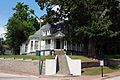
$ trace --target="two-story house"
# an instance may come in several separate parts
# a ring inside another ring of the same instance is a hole
[[[70,43],[69,43],[65,40],[64,39],[65,36],[64,31],[64,22],[58,22],[60,23],[50,24],[48,23],[42,26],[38,31],[33,34],[34,35],[29,36],[29,38],[25,43],[24,42],[20,48],[20,54],[26,53],[24,54],[35,53],[37,49],[38,50],[39,50],[43,51],[41,50],[46,50],[45,53],[45,55],[49,55],[51,50],[59,50],[63,49],[68,50],[81,51],[84,46],[83,44],[77,44],[77,43],[73,45]],[[41,52],[41,56],[43,53],[44,52]]]

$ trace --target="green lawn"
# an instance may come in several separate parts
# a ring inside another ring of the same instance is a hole
[[[39,58],[38,56],[32,55],[0,55],[0,58],[20,58],[27,59],[38,60]],[[70,58],[75,59],[81,59],[82,63],[84,61],[97,61],[95,60],[90,59],[92,58],[83,57],[85,56],[72,55],[68,55]],[[56,56],[48,55],[50,56],[47,56],[43,57],[43,56],[40,58],[44,59],[54,59],[55,57]]]
[[[20,58],[27,59],[38,60],[39,58],[39,56],[31,55],[0,55],[0,58]],[[43,57],[43,56],[40,58],[45,59],[54,59],[56,57],[54,56],[48,55],[50,56],[47,56]]]
[[[74,55],[67,55],[72,59],[81,59],[82,62],[87,61],[91,61],[89,62],[93,61],[97,61],[98,60],[94,60],[90,58],[84,56]]]
[[[101,74],[101,67],[94,67],[90,68],[85,68],[81,70],[83,71],[82,75],[97,75]],[[113,72],[118,71],[120,71],[120,68],[116,67],[118,68],[114,68],[104,67],[104,71],[103,69],[104,74]]]

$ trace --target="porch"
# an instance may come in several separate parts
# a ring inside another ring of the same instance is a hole
[[[41,50],[54,50],[52,49],[58,50],[63,49],[67,49],[67,41],[66,41],[62,39],[47,39],[46,38],[44,47],[43,49],[41,45]]]

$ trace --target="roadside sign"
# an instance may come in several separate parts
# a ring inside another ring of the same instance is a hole
[[[100,66],[104,66],[104,60],[100,60]]]

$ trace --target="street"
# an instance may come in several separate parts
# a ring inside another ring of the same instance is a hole
[[[114,77],[107,79],[104,80],[120,80],[120,76],[116,76],[118,77]]]
[[[33,76],[29,76],[31,77],[27,76],[17,75],[13,74],[15,75],[11,74],[3,73],[0,73],[0,80],[47,80],[49,79],[35,77]]]

